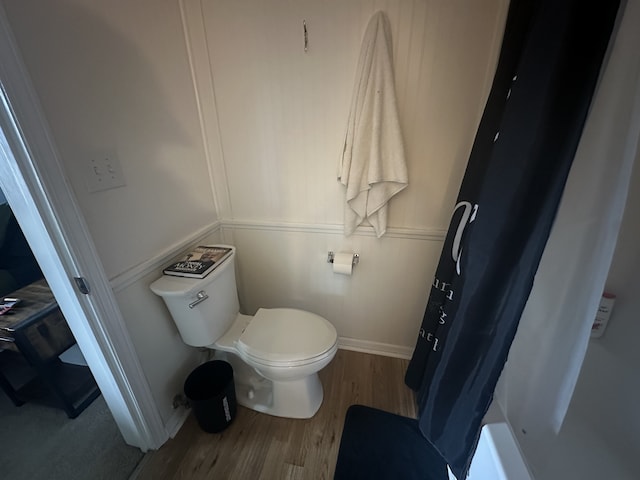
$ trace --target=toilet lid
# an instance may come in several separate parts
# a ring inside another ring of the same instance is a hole
[[[237,347],[250,356],[268,362],[297,362],[324,354],[334,346],[337,340],[337,333],[333,325],[321,316],[301,310],[281,308],[274,309],[259,309],[238,340]]]

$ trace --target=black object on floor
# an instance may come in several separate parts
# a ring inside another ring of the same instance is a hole
[[[445,461],[418,430],[417,420],[361,405],[351,405],[347,411],[336,467],[334,480],[447,480],[448,476]]]
[[[202,364],[192,371],[186,380],[184,386],[185,395],[189,401],[200,428],[207,433],[219,433],[229,426],[235,418],[237,408],[233,372],[231,365],[227,362],[219,360],[213,360]]]

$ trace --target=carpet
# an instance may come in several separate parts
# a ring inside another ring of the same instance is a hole
[[[334,480],[447,480],[448,476],[445,462],[419,431],[416,420],[361,405],[351,405],[347,411],[338,456]]]
[[[102,396],[98,398],[75,419],[69,419],[63,410],[30,403],[16,408],[4,393],[0,390],[0,477],[5,480],[127,480],[144,454],[137,448],[126,445]]]

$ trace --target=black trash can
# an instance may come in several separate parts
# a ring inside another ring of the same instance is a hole
[[[222,432],[235,418],[237,408],[232,366],[227,362],[219,360],[206,362],[193,370],[186,380],[184,386],[184,392],[191,405],[200,428],[204,431],[210,433]]]

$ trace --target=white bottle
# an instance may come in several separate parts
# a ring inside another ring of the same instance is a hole
[[[591,338],[598,338],[602,336],[609,320],[613,306],[615,302],[616,296],[610,293],[605,292],[602,297],[591,332]]]

